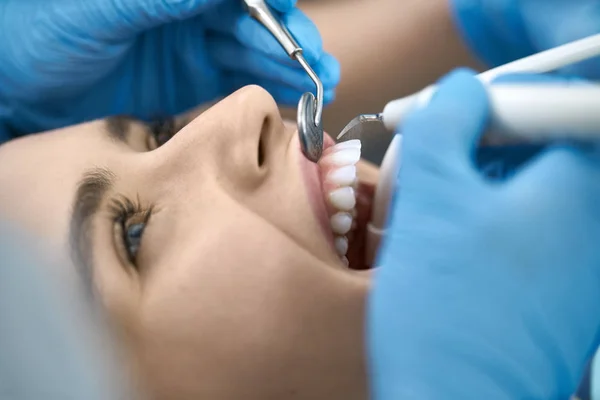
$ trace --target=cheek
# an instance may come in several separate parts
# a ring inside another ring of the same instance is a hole
[[[179,251],[171,257],[162,259],[165,264],[156,267],[153,273],[144,284],[144,306],[148,313],[148,322],[154,323],[153,318],[167,319],[178,322],[174,325],[183,331],[187,330],[195,336],[201,331],[208,336],[220,335],[225,331],[235,336],[242,332],[245,337],[248,333],[248,322],[260,320],[269,327],[271,318],[277,318],[275,309],[281,307],[283,298],[293,296],[296,289],[295,280],[304,275],[302,265],[310,263],[310,257],[283,235],[264,226],[259,233],[233,231],[223,235],[213,234],[207,239],[181,246]]]
[[[335,263],[340,262],[327,238],[330,233],[330,226],[323,227],[318,219],[304,180],[299,171],[292,169],[293,173],[283,169],[280,174],[275,173],[268,181],[264,183],[260,190],[250,196],[238,199],[238,201],[277,229],[279,235],[284,234],[297,245],[309,251],[316,257],[328,263]],[[268,252],[272,251],[274,245],[266,243],[261,248]],[[323,202],[321,191],[317,187],[316,191],[318,197],[316,201]],[[262,228],[253,233],[260,235],[266,228]]]
[[[146,348],[144,352],[153,377],[169,387],[188,387],[192,390],[202,390],[202,394],[208,398],[224,398],[221,391],[231,386],[232,379],[247,389],[258,380],[264,381],[264,375],[274,375],[281,358],[298,348],[298,338],[302,336],[305,321],[321,319],[320,304],[326,301],[324,286],[320,273],[322,266],[314,269],[314,260],[285,236],[264,225],[255,224],[252,229],[243,231],[215,232],[204,240],[179,246],[183,249],[158,266],[145,283],[142,305],[142,326]],[[197,376],[206,377],[200,386]]]

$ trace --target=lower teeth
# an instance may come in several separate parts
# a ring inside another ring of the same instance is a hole
[[[334,241],[336,250],[340,256],[345,256],[348,250],[348,238],[345,236],[337,236]]]

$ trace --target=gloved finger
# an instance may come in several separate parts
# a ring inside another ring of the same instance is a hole
[[[482,146],[477,148],[475,159],[476,165],[483,176],[489,180],[496,181],[505,181],[511,177],[524,165],[530,160],[541,152],[546,145],[536,144],[518,144],[514,145],[492,146]]]
[[[202,18],[203,22],[208,29],[218,32],[232,35],[242,44],[279,61],[297,63],[290,58],[279,43],[267,29],[240,8],[240,4],[226,3],[210,11]],[[303,13],[299,9],[294,9],[282,15],[280,19],[302,49],[305,59],[312,65],[316,64],[323,54],[322,40],[316,25]]]
[[[511,203],[515,209],[520,209],[525,213],[537,212],[542,213],[548,213],[547,207],[551,207],[566,215],[572,211],[593,205],[591,208],[600,210],[597,205],[600,200],[600,158],[596,149],[572,145],[556,145],[548,148],[532,160],[510,180],[506,187],[508,196],[512,197]],[[590,202],[584,204],[580,202]]]
[[[233,92],[247,85],[256,85],[260,86],[269,92],[276,101],[280,105],[297,107],[300,98],[304,91],[298,90],[286,85],[271,80],[243,74],[227,74],[225,80],[227,81],[229,92]],[[335,98],[335,89],[324,90],[324,104],[330,104]]]
[[[266,0],[266,3],[272,7],[276,10],[280,12],[287,12],[294,8],[296,6],[297,0]]]
[[[255,76],[257,78],[266,79],[283,84],[300,91],[315,91],[315,85],[313,81],[297,62],[292,66],[282,64],[263,54],[242,45],[231,38],[221,35],[209,37],[207,45],[213,60],[221,69],[237,73],[237,72]],[[325,90],[333,89],[339,84],[340,76],[340,65],[334,57],[325,53],[314,67],[315,71],[322,83]]]
[[[85,29],[86,37],[92,37],[98,40],[113,40],[118,41],[130,39],[140,33],[167,23],[188,19],[207,11],[223,0],[189,0],[185,1],[145,0],[130,1],[126,0],[92,0],[86,1],[72,0],[68,2],[50,3],[49,8],[55,5],[61,8],[55,11],[71,22],[75,26]]]
[[[600,80],[600,57],[596,56],[596,57],[571,65],[561,69],[561,73],[562,72],[570,74],[575,74],[586,77],[593,80]]]
[[[404,138],[404,152],[406,159],[405,165],[410,163],[407,157],[434,157],[451,164],[464,163],[473,167],[474,150],[480,137],[483,133],[488,122],[489,112],[489,100],[484,87],[471,71],[460,69],[449,74],[440,81],[436,92],[427,105],[412,112],[401,127]]]

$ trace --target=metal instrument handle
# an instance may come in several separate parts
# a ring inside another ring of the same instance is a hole
[[[296,55],[302,52],[302,48],[301,48],[287,29],[273,14],[267,5],[263,0],[244,0],[245,3],[251,16],[265,26],[281,45],[289,56],[293,59],[296,59]]]
[[[323,130],[321,122],[322,117],[324,90],[322,83],[314,71],[303,56],[302,49],[287,29],[271,11],[269,7],[264,0],[243,0],[251,17],[263,25],[275,38],[280,44],[291,59],[298,61],[302,67],[314,83],[316,87],[316,97],[309,93],[305,93],[301,99],[299,104],[298,119],[298,131],[301,138],[302,149],[307,158],[315,162],[321,157],[322,152],[323,134]]]

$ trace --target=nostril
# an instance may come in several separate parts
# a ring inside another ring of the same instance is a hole
[[[263,166],[265,159],[265,142],[263,137],[262,134],[259,141],[258,150],[258,166],[261,167]]]
[[[270,132],[271,128],[271,118],[265,118],[260,134],[258,145],[258,154],[257,156],[258,166],[261,167],[265,164],[268,150],[267,148],[268,144],[268,136]]]

